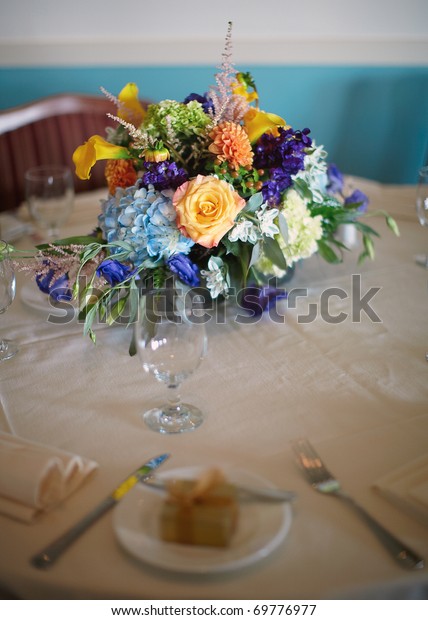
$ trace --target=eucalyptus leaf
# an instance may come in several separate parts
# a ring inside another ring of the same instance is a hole
[[[275,265],[279,268],[283,270],[287,270],[287,265],[286,260],[282,251],[276,239],[265,237],[263,244],[263,251],[266,257]]]
[[[302,179],[295,179],[293,183],[294,187],[300,195],[303,198],[309,201],[313,201],[313,195],[307,183]]]
[[[247,201],[246,205],[242,211],[244,213],[254,213],[258,210],[259,210],[264,201],[263,196],[261,192],[256,192],[258,193],[253,194]]]
[[[281,235],[284,240],[285,243],[288,243],[288,225],[286,219],[284,215],[281,211],[279,211],[278,216],[278,225]]]
[[[254,245],[251,256],[250,261],[248,266],[248,270],[254,265],[257,263],[262,253],[262,245],[260,241]]]

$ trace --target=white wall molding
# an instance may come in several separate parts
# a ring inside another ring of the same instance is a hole
[[[189,40],[166,38],[141,38],[51,39],[0,40],[0,67],[83,66],[112,66],[125,65],[148,66],[172,66],[219,65],[224,43],[222,39],[195,39]],[[337,65],[408,66],[428,66],[428,37],[384,37],[327,38],[306,38],[296,37],[263,39],[249,38],[233,40],[233,59],[236,65]]]

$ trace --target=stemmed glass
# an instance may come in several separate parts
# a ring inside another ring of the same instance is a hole
[[[16,280],[13,265],[9,255],[9,245],[4,241],[0,239],[0,314],[4,313],[15,298],[16,286]],[[2,340],[0,342],[0,361],[10,359],[19,351],[15,343],[9,340]]]
[[[416,209],[419,221],[422,226],[428,226],[428,166],[420,168],[418,175],[418,183],[416,195]],[[428,255],[418,255],[416,258],[416,262],[428,269]]]
[[[203,422],[203,414],[198,408],[190,404],[182,403],[178,390],[182,382],[196,370],[205,355],[207,341],[204,321],[203,300],[191,290],[185,292],[172,286],[161,289],[153,289],[143,293],[141,299],[140,310],[135,330],[136,345],[144,370],[154,375],[157,380],[168,387],[168,398],[165,404],[146,411],[143,415],[144,422],[153,430],[162,433],[180,433],[193,430]]]
[[[59,227],[66,222],[73,208],[74,194],[74,188],[71,170],[67,166],[55,165],[47,165],[29,169],[25,174],[25,184],[26,198],[29,210],[34,220],[47,230],[48,242],[59,238]]]

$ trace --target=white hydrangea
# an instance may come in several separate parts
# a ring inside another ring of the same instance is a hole
[[[305,201],[293,188],[287,191],[283,200],[281,211],[285,218],[288,226],[288,237],[287,242],[280,236],[276,237],[283,252],[289,266],[301,259],[308,258],[317,251],[317,240],[322,237],[322,216],[318,216],[312,217],[308,209]]]

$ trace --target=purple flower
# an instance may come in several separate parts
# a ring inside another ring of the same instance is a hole
[[[262,189],[263,198],[272,205],[279,204],[281,195],[292,183],[291,177],[304,168],[304,160],[307,148],[311,146],[313,140],[309,137],[310,129],[301,130],[285,129],[281,127],[278,131],[278,135],[268,134],[262,134],[255,147],[254,167],[268,170],[269,177],[265,182]]]
[[[69,279],[67,274],[65,274],[56,279],[53,280],[54,272],[51,268],[45,275],[38,275],[36,278],[36,282],[40,290],[44,293],[49,295],[54,302],[69,301],[72,299],[72,293],[68,285],[69,283]]]
[[[115,286],[125,280],[128,276],[132,275],[133,271],[131,267],[128,266],[121,263],[115,259],[105,259],[99,266],[96,271],[97,277],[104,277],[111,286]]]
[[[181,253],[172,255],[167,262],[167,264],[170,270],[179,277],[179,279],[187,285],[192,287],[200,285],[199,272],[199,268],[185,255]]]
[[[188,174],[183,168],[179,168],[175,162],[164,161],[159,163],[153,162],[145,162],[144,165],[145,172],[143,172],[142,179],[140,183],[144,186],[153,185],[156,190],[161,191],[167,189],[176,189],[186,181],[188,180]]]
[[[207,92],[203,96],[196,93],[191,93],[184,99],[183,103],[186,104],[193,100],[197,101],[202,104],[203,111],[207,114],[214,113],[214,105],[211,99],[207,96]]]
[[[360,190],[356,189],[352,194],[345,199],[344,204],[348,206],[358,207],[357,210],[361,214],[366,212],[368,208],[369,200],[368,196]]]
[[[327,170],[328,180],[327,189],[329,193],[334,194],[340,194],[343,190],[344,181],[343,176],[341,172],[337,166],[333,163],[330,163]]]
[[[241,301],[240,302],[241,307],[253,313],[253,316],[260,316],[264,311],[268,310],[275,305],[276,301],[287,297],[287,292],[283,289],[279,289],[268,285],[263,287],[257,286],[250,286],[244,289]]]

